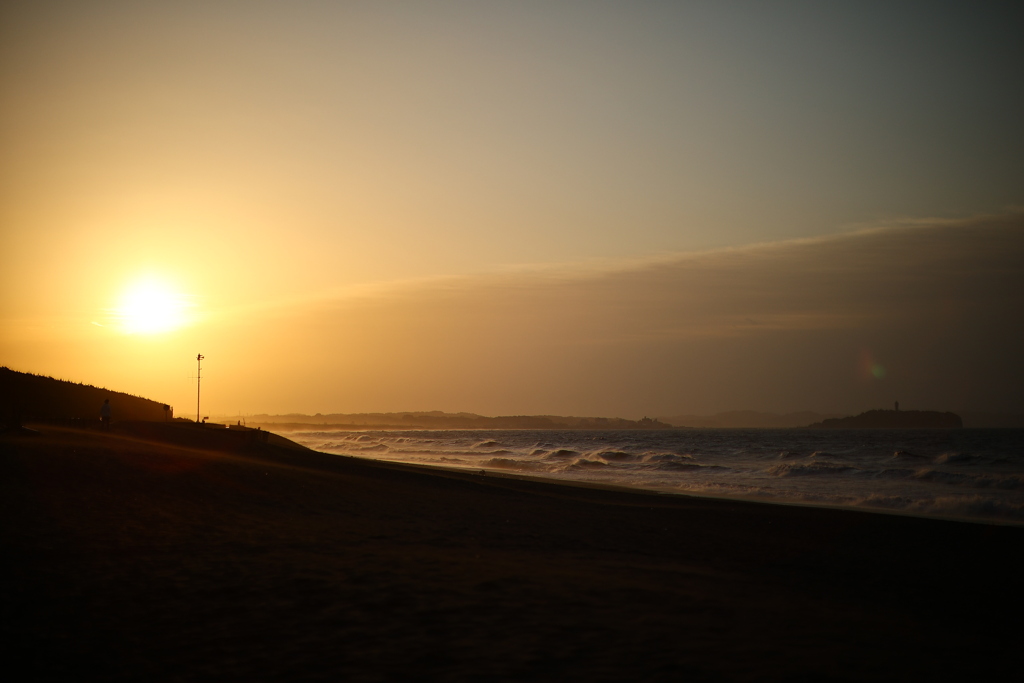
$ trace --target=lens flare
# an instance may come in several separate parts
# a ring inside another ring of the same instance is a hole
[[[858,366],[859,372],[862,379],[867,381],[884,379],[887,373],[886,367],[877,361],[872,352],[866,348],[861,350]]]

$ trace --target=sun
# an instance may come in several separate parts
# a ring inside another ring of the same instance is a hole
[[[180,328],[188,323],[187,311],[190,305],[185,297],[164,281],[154,278],[144,278],[134,282],[125,289],[116,308],[113,312],[123,331],[132,334],[154,334],[171,331]]]

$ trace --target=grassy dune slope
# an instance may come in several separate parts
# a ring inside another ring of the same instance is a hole
[[[34,374],[18,372],[5,367],[0,367],[0,425],[13,419],[53,419],[98,421],[100,409],[106,399],[110,400],[114,420],[141,420],[164,421],[170,414],[165,414],[164,404],[129,394]]]

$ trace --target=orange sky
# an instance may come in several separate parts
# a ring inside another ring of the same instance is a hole
[[[146,395],[191,413],[195,354],[207,355],[204,388],[211,414],[442,409],[486,413],[665,414],[733,409],[853,411],[890,403],[947,409],[1022,410],[1020,349],[1021,231],[1024,76],[1014,12],[996,4],[934,10],[923,23],[913,3],[837,7],[645,3],[303,3],[6,3],[0,13],[0,364]],[[865,377],[865,357],[887,372]]]

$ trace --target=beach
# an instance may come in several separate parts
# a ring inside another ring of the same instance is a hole
[[[31,423],[39,436],[0,435],[0,530],[4,544],[2,645],[8,666],[38,680],[527,680],[896,680],[1012,674],[1018,665],[1022,528],[845,510],[736,501],[539,481],[491,472],[455,471],[326,454],[303,449],[275,436],[267,442],[185,424],[117,424],[111,433]]]

